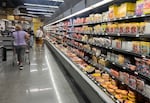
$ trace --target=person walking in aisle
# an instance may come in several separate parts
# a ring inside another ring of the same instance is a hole
[[[37,45],[41,52],[43,41],[43,33],[44,35],[43,30],[41,26],[36,32],[36,43]]]
[[[17,55],[18,65],[19,63],[20,69],[21,71],[23,68],[23,61],[26,47],[27,43],[26,45],[26,40],[29,40],[30,38],[28,33],[22,30],[22,27],[20,25],[16,25],[15,28],[15,32],[13,32],[13,35],[12,33],[14,40],[14,48]]]
[[[30,26],[28,29],[28,34],[30,34],[30,47],[32,48],[33,47],[34,39],[34,33],[32,29],[31,28]]]

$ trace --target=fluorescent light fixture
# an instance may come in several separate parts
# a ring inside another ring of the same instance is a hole
[[[115,0],[104,0],[102,1],[101,1],[97,3],[86,8],[75,13],[61,19],[56,21],[49,24],[47,25],[53,25],[54,24],[62,21],[70,18],[78,15],[86,12],[98,7],[103,6],[103,5],[111,2]]]
[[[29,10],[34,11],[38,11],[49,12],[56,12],[54,10],[42,9],[29,8],[26,9]]]
[[[58,6],[46,5],[35,4],[25,3],[23,4],[26,6],[32,6],[41,7],[54,8],[60,8]]]
[[[19,13],[16,15],[21,15],[34,17],[38,17],[38,16],[30,14],[23,13]]]
[[[61,2],[65,2],[62,0],[48,0],[50,1]]]
[[[46,17],[51,17],[53,15],[43,15]]]
[[[51,13],[39,12],[27,12],[30,14],[35,14],[48,15],[53,13]]]

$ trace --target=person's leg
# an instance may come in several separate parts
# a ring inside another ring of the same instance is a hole
[[[15,50],[14,53],[15,51],[14,56],[18,55],[17,56],[17,60],[19,65],[20,64],[20,60],[19,51],[19,47],[17,46],[14,47]]]
[[[33,36],[31,36],[30,39],[30,47],[33,47]]]
[[[20,49],[20,53],[19,51],[20,55],[19,53],[20,59],[20,66],[23,66],[24,61],[25,51],[26,46],[21,46]]]

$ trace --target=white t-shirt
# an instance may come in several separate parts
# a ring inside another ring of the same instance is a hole
[[[39,30],[37,30],[36,35],[36,37],[43,37],[43,31]]]

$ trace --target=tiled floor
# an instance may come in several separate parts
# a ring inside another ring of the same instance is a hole
[[[71,88],[69,84],[60,70],[61,69],[55,61],[54,58],[47,48],[46,45],[43,51],[39,51],[35,48],[32,49],[30,54],[31,56],[31,62],[30,66],[27,64],[25,65],[24,70],[20,71],[16,65],[13,68],[12,63],[12,59],[10,54],[8,55],[9,57],[8,61],[2,64],[0,75],[0,103],[79,103],[78,99],[77,98]]]

